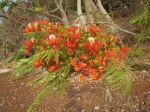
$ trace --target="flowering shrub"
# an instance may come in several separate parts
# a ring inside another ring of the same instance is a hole
[[[112,34],[104,35],[103,30],[99,27],[93,24],[89,24],[87,27],[71,26],[68,27],[60,24],[61,23],[51,23],[46,20],[41,21],[37,20],[32,23],[30,23],[26,26],[24,30],[25,40],[21,54],[23,54],[24,60],[21,61],[14,72],[17,77],[27,73],[31,71],[36,68],[44,68],[47,72],[42,76],[34,81],[47,86],[45,88],[43,91],[47,91],[47,90],[55,88],[56,91],[64,87],[66,83],[66,81],[72,77],[77,76],[80,81],[89,80],[94,80],[94,81],[102,79],[105,82],[116,87],[117,84],[119,84],[119,87],[126,87],[123,89],[128,89],[130,82],[129,74],[130,74],[126,68],[124,61],[129,50],[128,46],[121,45],[118,39],[117,35]]]

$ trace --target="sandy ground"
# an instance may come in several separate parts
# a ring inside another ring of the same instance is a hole
[[[134,72],[134,80],[132,90],[128,96],[122,96],[115,92],[112,93],[113,98],[111,101],[105,100],[105,89],[100,86],[102,85],[92,82],[84,82],[80,85],[77,80],[73,82],[66,88],[65,95],[61,97],[57,97],[56,95],[52,94],[49,95],[42,103],[39,107],[38,106],[37,112],[150,112],[150,75],[148,72],[144,71],[138,71]],[[31,76],[14,82],[9,79],[7,74],[3,75],[1,73],[0,78],[0,112],[25,112],[30,104],[31,104],[34,98],[37,94],[39,91],[39,89],[36,89],[28,85],[27,84],[28,81],[32,80],[36,76]]]

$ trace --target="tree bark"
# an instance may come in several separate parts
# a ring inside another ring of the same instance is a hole
[[[97,4],[99,9],[104,17],[105,17],[107,21],[113,23],[112,19],[111,18],[107,12],[104,8],[101,2],[101,0],[97,0]]]
[[[77,0],[77,12],[80,19],[80,23],[83,27],[84,26],[86,25],[86,21],[84,16],[82,14],[82,10],[81,5],[82,7],[81,2],[81,0]]]
[[[93,15],[94,13],[93,9],[92,0],[84,0],[85,9],[87,14],[87,19],[88,23],[94,23],[94,19]]]
[[[63,20],[64,24],[68,24],[67,25],[69,24],[68,18],[64,9],[63,8],[62,3],[61,5],[62,1],[60,0],[54,0],[56,5],[59,9],[61,13]],[[59,2],[58,3],[58,1],[59,1]]]
[[[97,0],[97,4],[100,11],[100,12],[107,22],[110,23],[110,25],[109,23],[111,30],[112,28],[112,32],[116,33],[117,31],[117,29],[112,25],[113,23],[113,21],[110,16],[104,8],[102,4],[101,0]],[[101,19],[101,18],[100,17],[100,19]]]

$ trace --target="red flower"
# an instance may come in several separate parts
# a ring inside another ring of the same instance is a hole
[[[83,44],[83,48],[86,50],[90,50],[89,49],[90,44],[88,42],[84,42]]]
[[[103,64],[103,60],[102,57],[98,57],[98,62],[101,66]]]
[[[85,60],[89,57],[88,56],[87,54],[83,54],[79,56],[79,59],[81,60]]]
[[[71,34],[69,37],[70,40],[73,41],[74,41],[80,37],[80,33],[73,33],[75,34]]]
[[[64,38],[64,34],[61,32],[59,32],[59,36],[62,38]]]
[[[39,20],[35,20],[33,24],[34,28],[34,30],[37,30],[35,31],[39,30]]]
[[[81,81],[85,81],[86,80],[86,76],[81,74],[79,77],[80,82]]]
[[[72,49],[68,49],[67,52],[67,54],[72,55],[74,54],[74,50]]]
[[[123,46],[120,51],[119,54],[123,60],[125,58],[127,53],[129,50],[129,48],[125,46]]]
[[[110,52],[109,50],[109,56],[114,57],[115,57],[115,52],[113,48]]]
[[[55,25],[54,24],[51,28],[52,32],[55,33],[57,29],[57,26]]]
[[[67,30],[69,32],[75,32],[80,28],[77,26],[71,26],[73,27],[68,27]]]
[[[79,71],[85,67],[87,66],[87,64],[82,62],[77,62],[73,59],[71,59],[70,62],[70,64],[74,67],[75,71]]]
[[[100,73],[103,73],[105,69],[105,67],[103,66],[99,66],[98,69]]]
[[[39,68],[41,65],[42,64],[38,61],[37,61],[32,65],[36,68]]]
[[[76,46],[76,42],[72,42],[68,41],[67,43],[67,47],[70,49],[75,49],[77,45]]]
[[[88,32],[92,34],[95,34],[97,32],[101,32],[101,31],[100,27],[99,27],[95,25],[92,24],[88,26]]]
[[[32,40],[28,40],[24,42],[24,48],[30,50],[33,46],[34,48],[34,44]]]
[[[50,25],[48,21],[47,20],[43,20],[41,21],[43,25],[49,26]]]
[[[48,67],[48,71],[51,72],[55,71],[57,68],[57,66],[55,65],[51,65]]]
[[[110,53],[106,50],[105,49],[103,56],[104,54],[104,58],[107,59],[110,57],[109,54]]]
[[[28,27],[25,27],[24,32],[26,33],[35,31],[34,30],[34,28],[32,24],[30,23],[26,26]]]
[[[50,58],[50,62],[51,64],[55,64],[56,63],[55,58],[51,57],[53,58]]]
[[[51,46],[56,45],[58,45],[59,41],[59,39],[57,38],[53,40],[48,40],[48,42]]]
[[[98,80],[100,77],[100,75],[98,75],[95,69],[91,68],[89,68],[89,73],[93,81],[94,80]]]
[[[91,47],[90,45],[90,49],[96,56],[97,54],[98,53],[100,49],[100,45],[98,41],[95,41],[94,44],[93,43]]]
[[[91,60],[88,60],[88,63],[90,64],[91,68],[94,64],[93,60],[89,59]]]
[[[113,37],[113,42],[116,43],[117,43],[118,39],[118,37],[116,36]]]

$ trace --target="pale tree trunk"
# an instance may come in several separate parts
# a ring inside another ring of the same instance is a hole
[[[94,12],[97,10],[98,10],[97,7],[93,1],[92,0],[92,5]]]
[[[87,14],[87,19],[88,23],[94,23],[94,19],[93,14],[94,13],[93,10],[92,0],[84,0],[85,9]]]
[[[82,0],[77,0],[77,11],[80,21],[80,23],[79,24],[83,26],[87,25],[86,24],[85,16],[82,15],[82,10],[81,6],[82,8],[81,1]]]
[[[111,18],[107,12],[104,8],[101,2],[101,0],[97,0],[97,4],[99,9],[108,22],[113,22]]]
[[[68,18],[64,9],[63,8],[62,3],[61,5],[62,1],[60,0],[54,0],[56,5],[59,9],[61,13],[63,20],[64,23],[68,25],[69,23]]]
[[[112,32],[116,33],[117,31],[117,29],[112,25],[113,23],[113,21],[110,16],[104,8],[102,4],[101,0],[97,0],[97,4],[99,9],[101,13],[105,19],[109,24],[109,26],[112,30]],[[100,19],[101,19],[101,18],[100,17]]]

